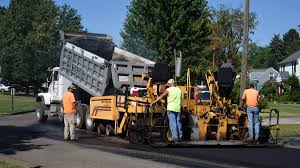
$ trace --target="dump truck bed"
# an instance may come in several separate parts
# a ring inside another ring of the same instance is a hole
[[[124,92],[126,87],[146,87],[146,82],[142,80],[142,74],[151,71],[154,65],[154,62],[129,52],[114,46],[112,39],[110,36],[104,34],[86,33],[69,33],[60,31],[61,38],[64,43],[61,53],[60,62],[60,74],[65,77],[85,91],[94,96],[103,96],[108,87],[113,87],[118,90]],[[112,81],[113,85],[109,85],[110,81]]]
[[[81,88],[93,96],[99,96],[103,95],[108,84],[110,79],[110,66],[108,61],[96,55],[77,46],[68,42],[66,42],[61,52],[60,63],[60,74],[62,75]]]

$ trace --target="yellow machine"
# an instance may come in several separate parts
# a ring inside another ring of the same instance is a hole
[[[128,138],[131,143],[145,143],[168,142],[172,137],[169,129],[166,111],[166,104],[164,100],[151,107],[148,105],[152,102],[163,92],[164,83],[153,83],[152,78],[147,75],[143,75],[143,79],[147,81],[147,87],[143,94],[136,96],[129,96],[129,94],[123,95],[92,97],[90,101],[90,116],[94,121],[99,133],[110,135],[121,135]],[[181,112],[183,135],[186,143],[196,144],[200,144],[204,142],[213,141],[217,142],[216,144],[232,142],[242,142],[247,136],[247,116],[245,112],[238,109],[237,105],[231,104],[231,100],[219,96],[219,86],[213,75],[210,71],[205,72],[210,95],[210,100],[202,100],[194,96],[197,92],[195,87],[191,86],[189,71],[188,69],[187,76],[187,82],[186,86],[178,86],[182,91],[182,114]],[[267,126],[261,126],[262,133],[261,138],[261,142],[273,143],[277,143],[278,133],[274,139],[270,131],[271,124]],[[278,111],[272,111],[278,114]]]

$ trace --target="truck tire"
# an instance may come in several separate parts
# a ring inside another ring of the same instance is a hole
[[[59,118],[60,123],[64,123],[64,111],[62,103],[59,107],[58,116],[58,120]]]
[[[112,122],[110,121],[106,124],[105,129],[105,135],[110,136],[114,135],[114,127]]]
[[[86,109],[85,112],[86,110],[85,116],[86,114],[85,119],[85,123],[86,129],[90,131],[94,131],[95,129],[95,122],[90,116],[90,112],[89,114],[90,109],[88,105],[84,105],[82,106]]]
[[[97,124],[97,132],[99,135],[103,135],[106,134],[106,128],[103,122],[103,120],[98,120],[96,126]]]
[[[84,126],[85,118],[86,114],[84,113],[86,113],[84,109],[83,109],[81,104],[77,106],[76,111],[77,111],[76,118],[76,127],[80,129],[84,127],[85,125]]]
[[[48,116],[49,115],[44,115],[45,113],[45,105],[43,101],[39,101],[37,102],[36,103],[36,112],[37,120],[40,122],[45,122],[47,120]]]

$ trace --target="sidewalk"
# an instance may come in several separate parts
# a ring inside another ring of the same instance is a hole
[[[279,117],[279,124],[300,124],[300,117],[283,117],[285,118]],[[269,124],[269,120],[268,119],[264,119],[262,124],[265,125]],[[277,121],[276,118],[272,118],[271,123],[272,124],[276,124]]]

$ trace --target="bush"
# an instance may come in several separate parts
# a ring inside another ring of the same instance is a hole
[[[260,93],[265,96],[266,99],[269,100],[274,100],[275,96],[277,92],[278,85],[275,80],[271,80],[267,82],[262,86],[261,90],[260,88]]]
[[[267,101],[265,97],[261,96],[259,100],[259,106],[258,104],[259,109],[264,109],[268,107],[268,105]]]
[[[298,90],[299,91],[294,91],[290,92],[289,96],[289,100],[293,102],[300,102],[300,91]]]
[[[299,81],[298,77],[294,74],[288,78],[286,82],[287,85],[291,87],[291,91],[299,90]]]

